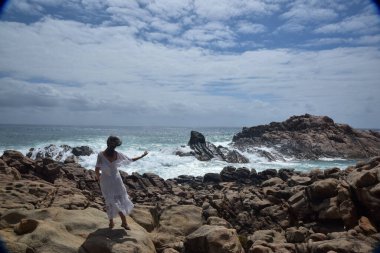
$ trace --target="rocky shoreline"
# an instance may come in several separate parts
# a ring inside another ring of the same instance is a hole
[[[321,170],[317,169],[304,173],[288,169],[258,171],[246,168],[225,167],[220,173],[207,173],[203,177],[183,176],[166,180],[152,173],[130,175],[120,172],[136,207],[128,220],[132,230],[127,232],[121,228],[108,229],[104,205],[94,171],[85,169],[71,159],[63,163],[45,157],[33,160],[16,151],[5,151],[0,158],[0,236],[5,242],[10,252],[79,252],[83,253],[100,252],[217,253],[261,253],[280,252],[299,253],[342,252],[363,253],[372,252],[380,241],[380,215],[380,157],[375,157],[343,170],[336,168]]]

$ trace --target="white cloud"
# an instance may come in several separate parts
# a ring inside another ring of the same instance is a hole
[[[303,23],[308,22],[318,22],[322,21],[324,22],[337,18],[338,15],[333,9],[321,8],[316,7],[309,3],[310,4],[294,4],[294,6],[288,11],[282,14],[281,17],[286,19]]]
[[[247,34],[251,34],[262,33],[266,31],[267,30],[265,26],[261,24],[249,23],[251,22],[243,21],[245,22],[240,22],[236,25],[237,27],[237,31],[241,33]]]
[[[211,45],[222,47],[230,47],[235,45],[234,40],[234,33],[228,28],[230,27],[225,27],[222,23],[218,22],[210,22],[206,24],[201,26],[191,28],[183,33],[182,39],[187,40],[192,42],[196,45],[206,46]]]
[[[149,25],[153,28],[165,33],[173,34],[177,34],[181,29],[180,25],[179,24],[171,23],[161,20],[157,19],[158,20],[155,20]]]
[[[285,24],[278,27],[275,32],[283,32],[281,31],[295,33],[303,31],[306,29],[306,26],[302,25],[298,23],[290,22],[286,23]]]
[[[357,44],[368,45],[372,45],[376,46],[380,44],[380,35],[365,35],[367,36],[363,36],[359,37],[357,41],[356,42]]]
[[[200,0],[194,0],[195,11],[199,17],[209,20],[226,20],[235,17],[243,16],[248,15],[267,15],[272,13],[278,11],[280,7],[277,3],[273,3],[265,1],[238,0],[210,0],[206,1]]]
[[[331,12],[325,11],[325,1],[303,1],[299,10],[289,1],[218,1],[216,6],[208,5],[203,1],[150,1],[146,0],[132,1],[115,0],[93,2],[83,0],[69,3],[85,6],[86,10],[101,9],[107,16],[104,22],[93,24],[46,17],[35,23],[0,22],[0,67],[0,104],[10,105],[6,108],[0,106],[0,116],[21,121],[28,110],[50,110],[55,112],[51,115],[68,114],[73,124],[85,120],[90,124],[107,114],[107,120],[116,124],[179,124],[186,125],[196,122],[206,125],[242,125],[255,119],[261,123],[276,120],[282,120],[293,114],[309,112],[328,115],[343,122],[369,124],[380,117],[380,100],[366,98],[380,92],[378,84],[380,55],[378,44],[380,39],[378,34],[364,34],[340,37],[336,34],[313,33],[311,38],[306,36],[314,22],[330,22],[337,18],[333,12],[342,7],[342,1],[337,1]],[[286,13],[281,17],[288,21],[277,29],[282,31],[305,32],[299,44],[305,46],[335,45],[329,50],[301,50],[283,48],[279,35],[267,31],[276,29],[275,23],[260,22],[280,13],[280,9]],[[241,40],[245,35],[259,33],[261,41]],[[268,40],[271,49],[253,50],[258,46],[266,49]],[[52,116],[51,120],[58,123],[63,119]],[[12,98],[24,101],[17,106]],[[366,17],[371,15],[366,12],[356,16]],[[316,8],[305,9],[308,2]],[[357,45],[370,45],[363,48]],[[301,13],[301,7],[307,12]],[[47,2],[40,6],[47,7]],[[344,44],[352,47],[343,48]],[[118,118],[113,114],[122,115]]]
[[[326,25],[320,27],[315,30],[316,33],[321,33],[325,34],[334,33],[352,33],[365,34],[379,31],[380,21],[379,17],[377,15],[359,14],[361,15],[352,16],[345,19],[339,22]]]
[[[9,11],[15,11],[31,15],[31,14],[34,15],[40,14],[43,10],[43,8],[39,5],[32,4],[25,0],[21,0],[19,1],[10,1],[9,5],[7,6],[5,6],[8,12]]]
[[[15,23],[0,23],[0,35],[8,40],[0,40],[0,48],[2,73],[19,82],[23,82],[29,89],[21,89],[18,85],[13,89],[12,94],[23,94],[18,90],[29,90],[41,86],[41,79],[56,91],[54,99],[57,110],[88,110],[95,120],[104,110],[121,112],[139,124],[144,117],[146,124],[153,124],[155,120],[173,120],[167,124],[175,124],[174,115],[188,115],[181,123],[186,124],[186,118],[201,116],[204,124],[213,124],[231,116],[238,121],[221,124],[239,125],[252,117],[245,112],[262,113],[261,119],[267,118],[270,112],[277,112],[276,117],[287,117],[289,112],[296,113],[305,113],[312,104],[317,104],[316,113],[320,114],[339,115],[349,108],[357,112],[366,96],[379,92],[377,67],[380,60],[380,51],[374,47],[360,48],[342,48],[313,52],[293,50],[262,50],[250,51],[240,54],[222,54],[195,48],[169,48],[162,45],[136,40],[130,27],[93,27],[74,22],[70,22],[51,19],[45,19],[40,22],[29,26]],[[206,32],[222,26],[218,23],[211,23],[194,35],[194,40],[207,42],[212,38],[202,37]],[[232,89],[225,92],[219,87],[207,88],[209,83],[223,83]],[[43,95],[37,96],[42,89],[36,89],[34,93],[39,104],[43,106]],[[2,79],[1,86],[12,87]],[[292,102],[297,102],[299,106],[291,107]],[[229,42],[225,38],[219,42]],[[132,111],[138,112],[135,116]]]

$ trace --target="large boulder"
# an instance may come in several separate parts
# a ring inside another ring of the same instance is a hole
[[[182,249],[185,237],[194,231],[202,225],[202,208],[191,205],[172,205],[167,207],[162,210],[159,215],[158,227],[152,231],[152,237],[155,245],[158,250],[162,250],[166,248],[173,248],[179,251]]]
[[[6,232],[7,230],[0,230],[0,234],[5,240],[6,244],[9,249],[20,249],[12,252],[68,252],[77,253],[100,252],[104,253],[125,252],[138,252],[155,253],[156,251],[148,233],[140,226],[128,217],[128,222],[132,230],[127,232],[122,228],[109,229],[107,215],[103,212],[99,210],[91,208],[83,210],[68,210],[61,208],[45,208],[47,209],[31,210],[14,209],[4,213],[0,220],[0,224],[6,228],[14,228],[15,233]],[[29,248],[35,251],[24,251]]]
[[[369,214],[368,218],[372,219],[378,228],[380,228],[380,218],[379,214],[380,206],[380,157],[376,157],[368,163],[361,165],[357,165],[356,169],[350,172],[347,177],[347,181],[350,187],[354,194],[355,198],[360,203],[360,207],[359,211],[363,211]]]
[[[81,146],[79,147],[74,147],[72,150],[72,154],[76,156],[89,156],[95,152],[89,147],[87,146]]]
[[[277,152],[287,156],[293,156],[300,159],[317,159],[321,157],[341,157],[354,159],[367,158],[380,155],[380,135],[378,132],[353,129],[349,125],[335,123],[332,119],[326,116],[315,116],[307,114],[299,116],[294,116],[282,122],[273,122],[267,125],[261,125],[243,129],[233,137],[234,146],[242,150],[249,150],[258,147],[265,147],[272,148]]]
[[[317,181],[312,184],[306,188],[306,192],[308,196],[311,201],[316,202],[321,201],[327,198],[333,197],[337,195],[337,187],[339,182],[335,179],[330,178],[323,180]]]
[[[244,250],[239,240],[237,235],[236,230],[227,228],[222,226],[217,226],[203,225],[195,231],[186,237],[185,246],[185,252],[188,253],[244,253]]]
[[[191,131],[191,135],[188,144],[192,151],[190,152],[184,152],[178,151],[176,154],[180,156],[195,156],[199,160],[204,161],[208,161],[214,158],[225,161],[229,163],[247,163],[250,161],[236,150],[231,150],[225,147],[219,145],[218,147],[211,143],[206,141],[204,135],[196,131]]]

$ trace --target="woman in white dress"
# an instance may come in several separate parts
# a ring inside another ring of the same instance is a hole
[[[130,214],[134,206],[130,199],[118,170],[118,167],[140,159],[147,155],[148,151],[145,151],[143,155],[131,159],[114,149],[122,144],[121,140],[115,136],[110,136],[107,140],[107,148],[98,154],[96,166],[95,170],[97,179],[100,183],[102,194],[105,200],[107,214],[109,219],[109,227],[113,229],[114,225],[113,218],[119,215],[122,222],[121,226],[128,230],[130,229],[126,220],[126,215]]]

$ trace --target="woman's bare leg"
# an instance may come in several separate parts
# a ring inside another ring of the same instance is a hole
[[[126,216],[121,212],[119,212],[120,217],[122,222],[121,226],[128,230],[130,230],[129,226],[128,225],[126,220]]]
[[[114,226],[114,224],[113,219],[110,219],[109,222],[109,228],[113,228]]]

